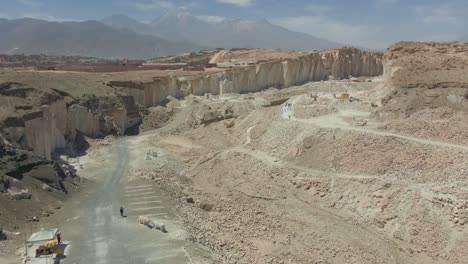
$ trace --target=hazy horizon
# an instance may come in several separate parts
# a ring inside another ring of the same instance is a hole
[[[1,18],[14,19],[26,17],[42,19],[52,21],[74,21],[99,20],[112,15],[122,14],[141,22],[148,22],[168,13],[189,12],[195,16],[215,23],[227,19],[243,19],[259,21],[265,19],[271,23],[296,32],[306,33],[313,36],[331,41],[355,46],[381,50],[396,42],[403,41],[453,41],[462,39],[467,34],[464,30],[467,20],[464,16],[464,10],[468,11],[468,5],[467,1],[456,0],[446,3],[416,0],[412,1],[390,0],[361,0],[350,3],[335,0],[323,1],[314,1],[296,0],[293,4],[275,0],[240,0],[160,1],[156,0],[122,1],[103,0],[98,2],[87,0],[72,3],[56,0],[15,0],[11,1],[3,1],[3,9],[0,13]]]

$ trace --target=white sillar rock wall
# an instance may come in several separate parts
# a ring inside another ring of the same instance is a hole
[[[59,100],[48,105],[41,106],[42,113],[42,117],[25,121],[25,140],[28,147],[33,150],[34,153],[51,160],[51,153],[57,149],[66,147],[65,135],[68,130],[68,120],[66,104],[64,100]]]
[[[77,130],[86,136],[91,137],[96,137],[100,132],[99,118],[86,107],[77,104],[71,105],[68,110],[68,121],[70,133],[71,138],[75,138]]]
[[[213,73],[209,74],[194,78],[188,81],[188,88],[191,94],[196,95],[204,95],[205,93],[209,93],[218,94],[219,92],[219,84],[221,73]],[[154,88],[158,89],[157,87]]]
[[[329,50],[320,53],[325,67],[329,75],[337,79],[345,79],[350,77],[348,76],[358,77],[365,76],[369,77],[383,75],[383,66],[382,61],[383,57],[383,53],[377,52],[370,52],[364,51],[354,48],[342,48],[344,49]]]
[[[112,81],[107,84],[115,88],[118,94],[128,96],[132,96],[137,104],[144,106],[149,107],[159,104],[169,96],[179,97],[183,97],[189,94],[189,84],[188,77],[182,76],[169,76],[157,78],[151,81]],[[200,86],[206,86],[209,81],[200,78],[199,82],[201,82]]]
[[[314,53],[307,56],[294,59],[272,61],[258,64],[259,65],[231,69],[219,72],[212,73],[191,79],[189,86],[191,93],[195,95],[202,95],[206,93],[218,94],[227,93],[243,93],[256,92],[271,87],[283,88],[311,81],[327,80],[328,75],[320,58],[319,54]]]
[[[383,71],[381,53],[366,52],[351,48],[347,49],[333,50],[321,53],[313,53],[292,59],[277,60],[260,63],[256,65],[227,69],[223,71],[215,71],[195,76],[173,76],[163,77],[147,82],[136,81],[114,82],[108,83],[121,94],[135,97],[136,102],[147,107],[158,105],[169,96],[180,98],[190,94],[202,96],[208,92],[215,95],[226,93],[246,93],[260,91],[272,87],[283,88],[314,81],[327,80],[330,75],[339,79],[347,78],[351,75],[356,77],[363,76],[374,76],[381,75]]]
[[[200,96],[209,93],[216,95],[226,93],[244,93],[255,92],[272,87],[283,88],[311,81],[327,80],[328,76],[319,53],[312,53],[308,55],[294,59],[280,60],[264,62],[257,65],[228,69],[221,71],[208,72],[204,74],[195,76],[173,76],[161,77],[148,82],[136,81],[112,81],[108,84],[115,88],[118,93],[129,96],[133,96],[136,102],[147,107],[154,106],[161,103],[169,96],[181,98],[191,94]]]
[[[102,124],[101,119],[98,115],[92,112],[85,106],[74,104],[67,108],[66,101],[62,99],[41,107],[42,113],[41,117],[25,121],[24,132],[26,147],[30,149],[36,154],[45,158],[50,159],[53,152],[59,149],[67,147],[67,142],[73,142],[78,131],[84,135],[90,137],[96,137],[101,134],[105,134],[105,129],[114,130],[118,135],[123,135],[128,127],[135,125],[139,120],[139,116],[130,117],[126,107],[122,105],[114,108],[108,113],[104,119],[106,124]]]

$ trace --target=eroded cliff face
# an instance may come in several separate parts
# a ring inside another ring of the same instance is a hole
[[[179,98],[184,97],[190,94],[188,77],[184,76],[178,76],[171,75],[164,77],[159,77],[149,81],[109,81],[107,85],[115,89],[116,93],[123,96],[133,97],[134,100],[138,105],[148,107],[154,106],[164,101],[169,96],[173,96]],[[206,86],[206,82],[200,85],[202,86]],[[202,82],[205,80],[199,80]]]
[[[467,72],[468,64],[468,43],[442,43],[402,42],[389,47],[387,52],[384,57],[384,77],[385,83],[391,93],[383,100],[384,107],[378,114],[381,116],[407,117],[422,109],[431,108],[446,107],[456,110],[468,111],[468,76]]]
[[[38,91],[37,89],[20,84],[1,84],[1,99],[10,103],[4,111],[0,125],[0,131],[12,147],[31,151],[36,155],[50,160],[53,152],[68,147],[73,143],[78,133],[90,137],[97,137],[109,134],[123,135],[127,129],[135,125],[140,121],[139,110],[132,97],[123,97],[119,96],[109,97],[98,97],[92,96],[84,98],[79,102],[68,96],[64,96],[54,91]]]
[[[58,149],[65,148],[66,146],[66,141],[65,136],[69,133],[67,108],[64,99],[60,99],[60,100],[53,102],[49,105],[41,106],[42,112],[42,116],[38,118],[32,119],[25,122],[25,142],[28,148],[32,150],[36,155],[50,159],[53,152]]]
[[[157,78],[151,81],[112,81],[107,84],[114,88],[120,95],[133,96],[138,104],[148,107],[154,106],[161,103],[169,96],[181,98],[191,94],[200,96],[209,93],[216,95],[226,93],[244,93],[255,92],[272,87],[282,88],[311,81],[327,80],[328,76],[320,57],[319,53],[312,53],[298,58],[282,60],[277,60],[265,62],[254,65],[223,70],[218,70],[193,76],[170,76]]]
[[[134,96],[109,96],[105,97],[87,96],[80,101],[80,105],[87,109],[88,109],[88,114],[83,113],[83,109],[79,111],[77,117],[87,119],[91,121],[91,125],[82,129],[76,129],[85,135],[88,135],[88,130],[92,133],[96,133],[95,126],[98,123],[98,133],[102,135],[114,134],[117,135],[124,135],[125,131],[136,124],[140,120],[139,115],[139,109],[134,100]],[[76,121],[70,119],[72,123]]]
[[[219,68],[204,72],[192,73],[168,72],[167,76],[162,76],[144,80],[127,81],[123,79],[107,82],[109,86],[113,87],[116,95],[103,97],[89,96],[85,98],[73,98],[69,95],[52,90],[48,91],[40,90],[20,84],[0,84],[0,97],[1,109],[6,108],[12,113],[4,117],[0,116],[0,128],[10,141],[20,147],[33,150],[36,154],[48,158],[55,150],[66,147],[68,143],[73,142],[78,133],[85,136],[94,137],[110,134],[123,135],[127,129],[140,121],[138,106],[151,107],[163,103],[169,96],[181,98],[191,94],[195,95],[257,92],[271,87],[283,88],[308,82],[327,80],[330,75],[338,79],[353,76],[374,76],[382,73],[381,56],[377,53],[365,52],[355,49],[341,49],[319,53],[299,53],[289,52],[286,57],[265,57],[270,51],[263,51],[265,61],[256,64],[224,69]],[[11,102],[14,97],[12,107],[8,106]],[[1,100],[7,98],[6,104]]]
[[[282,88],[311,81],[327,80],[327,75],[319,55],[315,53],[305,56],[293,59],[271,61],[262,63],[252,66],[229,69],[221,72],[215,73],[196,79],[192,79],[190,85],[192,93],[197,95],[201,95],[205,93],[219,94],[226,93],[242,93],[257,92],[271,87]]]
[[[394,87],[413,88],[466,87],[468,83],[468,74],[466,74],[466,68],[468,65],[468,43],[442,43],[402,42],[389,47],[385,55],[384,60],[385,72],[384,77],[388,84]]]
[[[365,76],[377,76],[383,74],[382,54],[375,52],[367,52],[352,48],[347,48],[317,53],[299,53],[289,52],[287,58],[275,57],[264,57],[268,60],[256,64],[223,69],[216,69],[190,76],[172,76],[160,77],[150,81],[112,81],[107,84],[114,88],[121,95],[134,96],[137,103],[143,106],[149,107],[158,105],[169,96],[181,98],[189,94],[200,96],[209,93],[216,95],[226,93],[242,93],[257,92],[272,87],[283,88],[308,82],[326,80],[331,76],[337,79]],[[272,51],[259,51],[263,53],[279,55]],[[217,54],[224,54],[229,51],[223,51]],[[240,59],[236,57],[232,59]]]
[[[342,48],[344,49],[329,50],[320,53],[322,58],[323,63],[329,75],[337,79],[346,79],[351,76],[356,77],[367,76],[369,77],[381,75],[383,74],[383,67],[382,63],[383,53],[377,52],[370,52],[364,51],[354,48]]]
[[[87,107],[77,104],[72,104],[68,109],[68,113],[70,133],[70,136],[73,140],[76,136],[77,132],[79,132],[86,136],[91,137],[97,137],[100,133],[99,119],[97,115],[91,112]]]

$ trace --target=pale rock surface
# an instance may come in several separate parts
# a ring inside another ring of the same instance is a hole
[[[383,72],[382,60],[383,54],[379,52],[372,52],[364,51],[354,48],[344,48],[342,49],[330,50],[321,52],[321,54],[324,65],[330,76],[332,76],[336,79],[345,79],[351,76],[355,77],[368,76],[377,76],[382,74]]]
[[[419,87],[426,88],[449,87],[465,87],[468,82],[468,76],[465,69],[468,65],[468,43],[460,43],[456,42],[450,43],[420,42],[401,42],[389,47],[383,61],[385,68],[384,77],[387,83],[393,87],[414,88]]]

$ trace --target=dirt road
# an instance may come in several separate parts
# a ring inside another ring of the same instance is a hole
[[[65,239],[71,241],[71,251],[63,263],[200,263],[205,261],[193,261],[203,255],[203,259],[209,258],[209,253],[186,241],[184,232],[175,218],[172,214],[170,201],[166,199],[157,185],[147,181],[129,179],[127,175],[129,160],[134,159],[129,154],[128,145],[129,139],[117,141],[110,149],[112,156],[109,160],[113,161],[114,166],[106,164],[97,164],[84,173],[97,173],[94,190],[87,195],[86,199],[78,204],[76,216],[71,218],[61,229]],[[139,224],[137,218],[141,215],[152,217],[166,225],[168,233],[162,233],[156,230],[151,230]],[[120,216],[119,209],[121,205],[125,208],[124,217]]]

